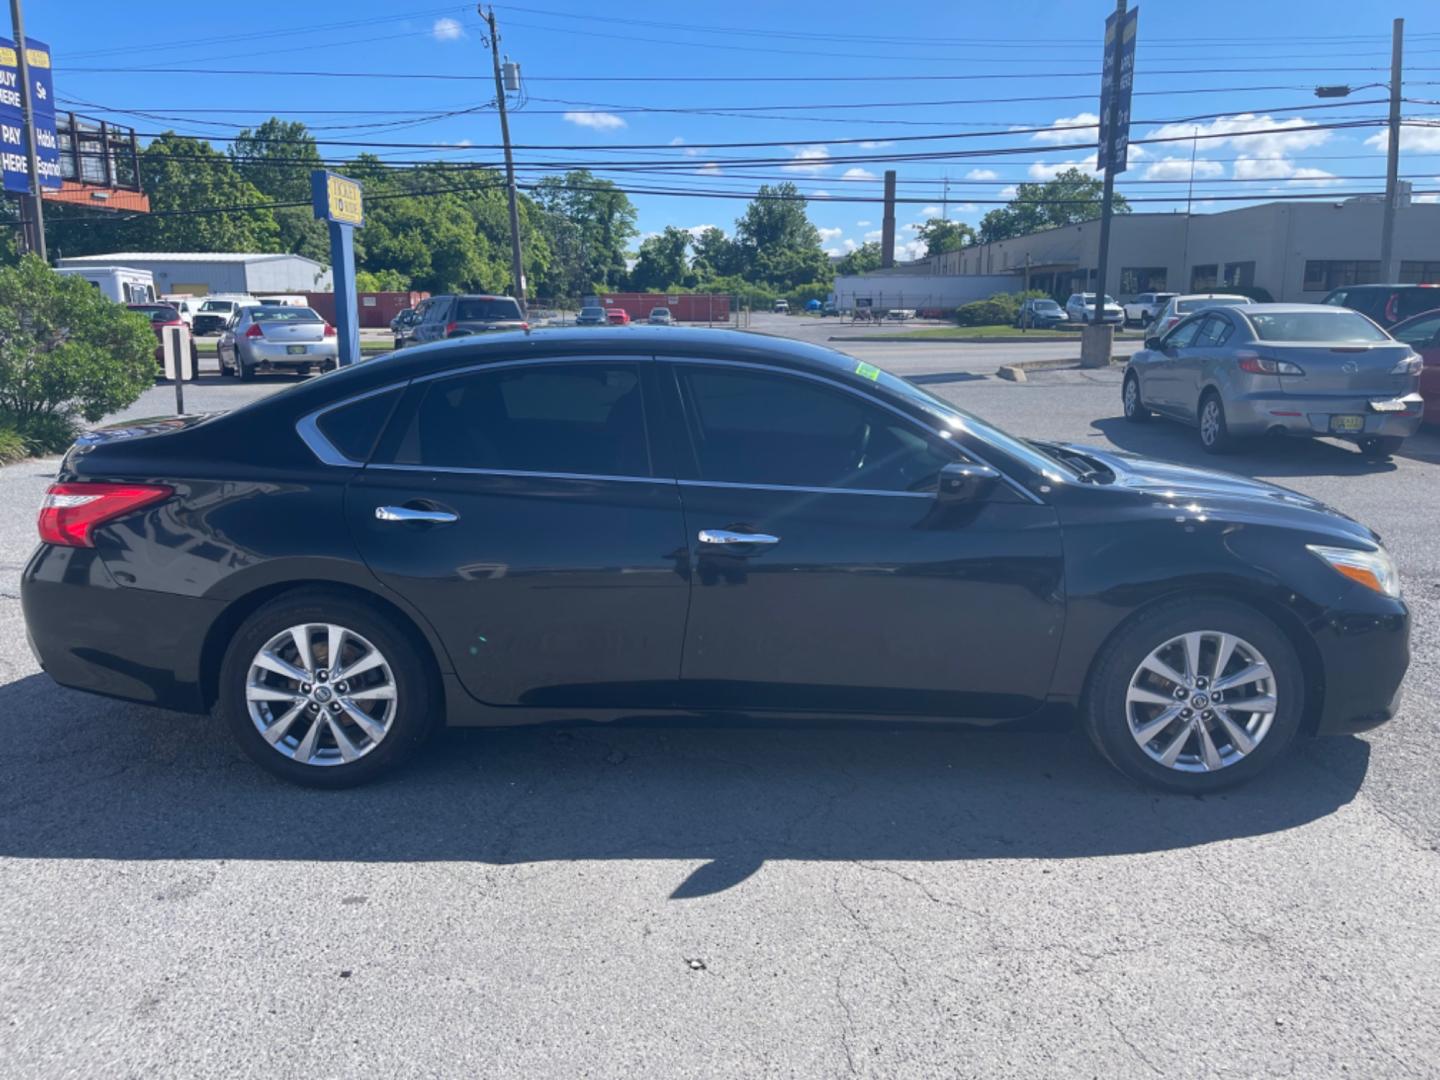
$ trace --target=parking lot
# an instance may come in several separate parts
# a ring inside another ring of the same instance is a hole
[[[1193,432],[1164,422],[1135,426],[1120,418],[1119,370],[1048,372],[1019,385],[992,377],[999,364],[1079,351],[1069,345],[839,344],[1015,431],[1240,471],[1302,490],[1377,528],[1399,564],[1414,617],[1413,658],[1402,716],[1372,734],[1309,743],[1250,787],[1207,799],[1154,794],[1119,777],[1068,727],[1017,732],[659,727],[447,732],[391,782],[332,794],[284,786],[249,764],[215,723],[61,690],[39,672],[25,644],[16,588],[53,460],[1,468],[0,712],[7,720],[0,775],[0,1015],[10,1075],[217,1075],[237,1069],[270,1075],[835,1075],[1434,1075],[1440,1047],[1440,551],[1440,436],[1417,436],[1391,463],[1371,464],[1338,442],[1259,443],[1221,462],[1202,453]],[[185,396],[190,410],[230,408],[291,379],[220,380],[207,365]],[[833,321],[762,316],[751,328],[819,339],[848,331]],[[157,386],[124,416],[172,410],[173,389]]]

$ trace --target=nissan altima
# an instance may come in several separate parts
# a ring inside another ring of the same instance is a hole
[[[1358,732],[1391,718],[1408,661],[1409,618],[1394,565],[1374,532],[1315,500],[1266,483],[1084,447],[1018,438],[878,368],[821,347],[730,331],[645,328],[617,337],[580,329],[493,335],[428,345],[322,376],[227,413],[134,423],[88,434],[67,453],[39,514],[40,544],[23,573],[22,600],[30,641],[45,671],[64,686],[220,718],[255,762],[291,781],[333,787],[361,782],[396,767],[436,726],[716,716],[1011,723],[1048,709],[1073,712],[1101,754],[1134,780],[1201,793],[1258,774],[1300,736]]]

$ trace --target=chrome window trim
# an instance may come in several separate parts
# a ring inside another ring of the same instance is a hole
[[[318,428],[318,419],[330,412],[378,395],[398,390],[402,392],[410,385],[408,381],[392,383],[328,404],[301,417],[296,423],[296,433],[322,464],[340,467],[364,468],[365,462],[351,458],[343,453],[328,440]]]
[[[369,470],[398,471],[531,478],[588,481],[606,481],[636,483],[649,483],[674,485],[679,482],[673,477],[637,476],[501,469],[453,466],[436,466],[395,463],[384,463],[365,466]]]
[[[727,366],[751,369],[809,380],[846,392],[868,403],[889,411],[919,429],[956,447],[957,451],[995,469],[1008,486],[1027,499],[1043,506],[1045,501],[981,455],[975,453],[968,447],[961,448],[953,442],[953,434],[944,432],[920,421],[906,411],[866,393],[862,390],[829,377],[778,366],[744,361],[659,355],[657,359],[678,365]],[[821,488],[774,486],[780,489],[831,493],[836,492],[854,492],[860,490],[835,487]],[[883,492],[866,489],[866,493],[898,494],[933,498],[935,493]],[[773,485],[736,484],[731,486],[769,488]]]
[[[485,371],[546,364],[580,364],[606,362],[622,364],[653,362],[654,358],[648,355],[622,354],[573,354],[569,355],[551,355],[499,361],[485,362],[429,373],[415,377],[411,380],[413,384],[427,383],[440,379],[465,375]]]
[[[700,487],[730,489],[774,491],[830,495],[834,494],[889,497],[920,498],[933,501],[936,497],[935,492],[913,492],[870,489],[789,485],[691,480],[678,480],[680,487]]]

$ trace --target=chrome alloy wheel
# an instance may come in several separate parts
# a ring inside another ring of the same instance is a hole
[[[1208,630],[1187,633],[1166,641],[1143,660],[1131,678],[1126,696],[1127,723],[1134,740],[1151,759],[1168,768],[1184,772],[1214,772],[1237,762],[1255,750],[1271,728],[1277,708],[1276,677],[1268,662],[1254,646],[1230,633]]]
[[[1221,406],[1215,398],[1211,397],[1207,399],[1202,409],[1200,417],[1200,433],[1202,441],[1206,446],[1211,446],[1216,442],[1220,434],[1221,418]]]
[[[255,656],[249,669],[245,691],[249,716],[262,737],[279,753],[297,762],[317,766],[345,765],[369,754],[384,740],[393,723],[398,702],[394,676],[386,658],[370,641],[343,626],[321,623],[292,626],[271,638]]]
[[[1123,403],[1126,414],[1132,416],[1140,409],[1138,378],[1131,377],[1125,381],[1123,392]]]

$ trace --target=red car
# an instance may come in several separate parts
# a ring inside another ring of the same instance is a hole
[[[127,309],[144,315],[149,319],[158,343],[155,354],[157,365],[163,369],[164,363],[163,338],[165,328],[185,325],[177,309],[170,305],[157,303],[127,304]],[[198,374],[198,350],[192,336],[190,343],[192,372]]]
[[[1428,425],[1440,425],[1440,308],[1415,315],[1391,327],[1389,331],[1396,339],[1409,345],[1422,357],[1424,364],[1420,380],[1420,391],[1425,400],[1424,423]]]
[[[614,325],[628,325],[631,321],[628,312],[621,308],[611,308],[606,310],[606,317],[609,324]]]

